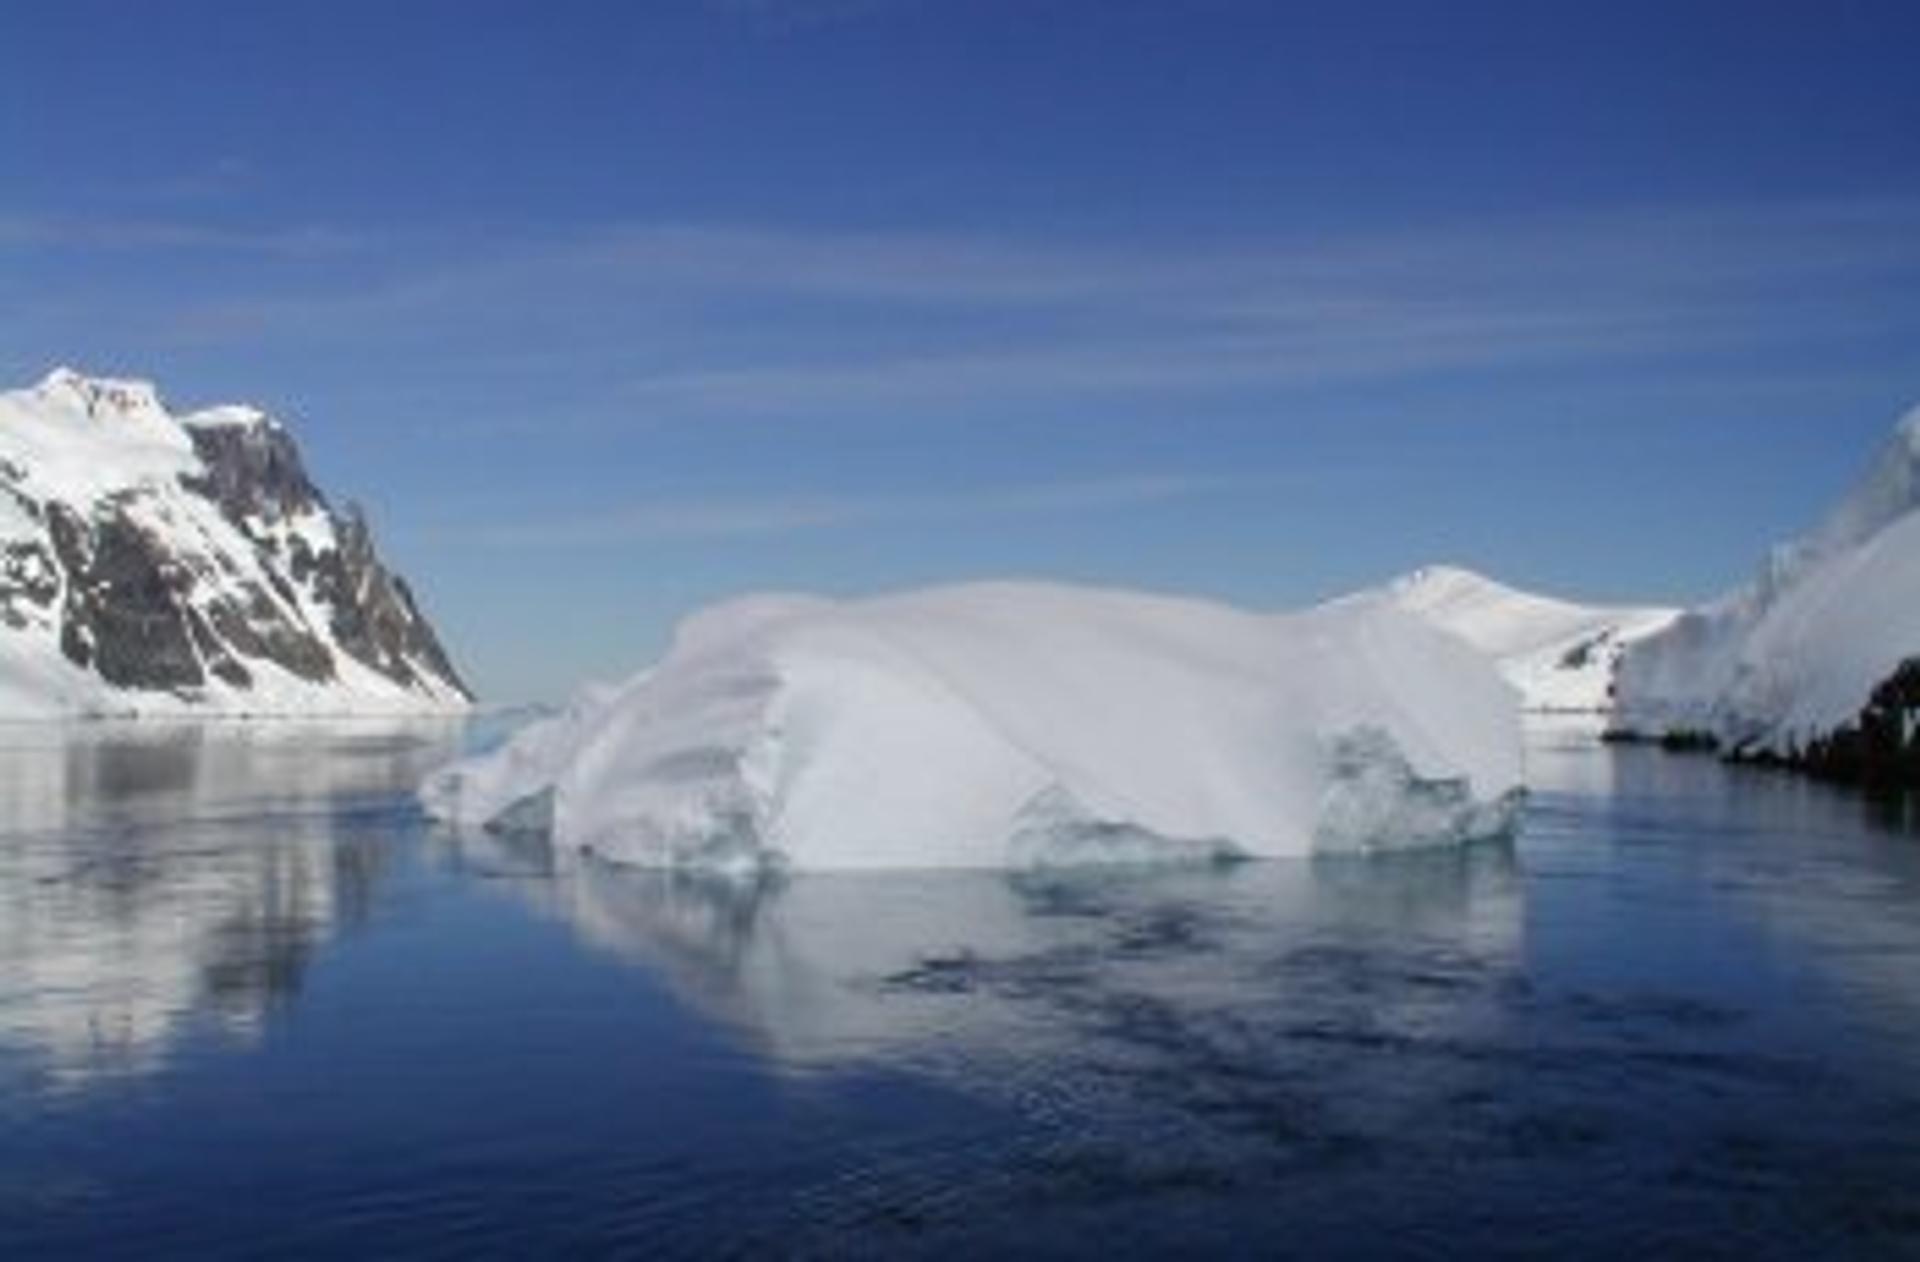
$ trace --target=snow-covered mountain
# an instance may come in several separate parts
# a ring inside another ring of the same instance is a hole
[[[1670,625],[1679,612],[1671,608],[1587,606],[1518,590],[1466,569],[1432,565],[1392,581],[1383,591],[1398,606],[1467,641],[1493,660],[1503,675],[1522,693],[1524,708],[1531,713],[1602,716],[1612,709],[1614,672],[1623,650]]]
[[[1920,758],[1913,739],[1920,724],[1920,491],[1920,408],[1905,416],[1873,465],[1820,526],[1797,541],[1775,548],[1752,583],[1680,618],[1671,628],[1633,648],[1621,662],[1615,728],[1622,735],[1699,738],[1737,756],[1783,759],[1842,776],[1915,778]]]
[[[308,478],[291,434],[273,418],[249,408],[223,407],[175,417],[145,382],[96,379],[62,368],[31,389],[0,394],[0,719],[210,713],[255,715],[428,712],[464,709],[470,697],[404,581],[381,563],[364,519],[353,509],[335,510]]]
[[[995,583],[939,588],[848,602],[772,596],[730,602],[689,619],[661,664],[620,687],[586,694],[568,712],[528,728],[499,750],[445,770],[423,790],[429,810],[457,823],[548,832],[559,846],[649,867],[1018,868],[1445,844],[1497,834],[1512,826],[1521,780],[1517,699],[1481,654],[1382,600],[1355,600],[1289,617],[1260,616],[1201,601],[1045,584]]]

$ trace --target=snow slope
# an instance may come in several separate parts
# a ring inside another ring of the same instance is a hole
[[[1652,736],[1686,733],[1711,737],[1732,753],[1788,755],[1854,721],[1879,683],[1890,678],[1904,660],[1920,655],[1920,485],[1920,408],[1907,415],[1870,469],[1821,525],[1802,539],[1775,549],[1754,582],[1682,617],[1669,630],[1635,647],[1622,661],[1615,728],[1624,733]]]
[[[1614,669],[1625,648],[1670,625],[1679,611],[1657,607],[1617,607],[1581,605],[1514,589],[1470,570],[1432,565],[1392,581],[1384,590],[1387,597],[1406,610],[1463,639],[1493,659],[1500,671],[1522,694],[1524,708],[1531,713],[1602,716],[1612,709]]]
[[[264,413],[235,406],[175,417],[145,382],[98,379],[59,369],[33,389],[0,394],[0,719],[187,714],[342,714],[451,711],[466,707],[468,696],[403,581],[385,568],[358,513],[335,511],[307,477],[289,432]]]
[[[458,823],[550,831],[556,843],[638,866],[749,868],[1025,867],[1434,844],[1499,833],[1510,826],[1521,781],[1516,697],[1471,649],[1377,599],[1276,619],[1195,601],[1051,585],[1006,583],[948,587],[858,601],[760,597],[721,605],[688,621],[658,668],[530,728],[501,749],[441,772],[423,790],[430,811]]]

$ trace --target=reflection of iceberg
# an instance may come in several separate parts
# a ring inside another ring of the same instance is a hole
[[[1263,617],[1200,601],[1040,584],[1001,583],[941,588],[854,601],[764,598],[731,602],[690,619],[657,669],[619,688],[583,697],[567,713],[530,727],[503,748],[438,774],[423,793],[430,811],[454,822],[550,832],[558,844],[633,865],[737,870],[1004,869],[1242,854],[1268,856],[1450,844],[1497,835],[1512,825],[1521,777],[1517,698],[1476,651],[1379,599],[1354,599],[1291,617]]]
[[[1324,1020],[1332,1003],[1368,1022],[1433,1032],[1498,1019],[1477,1005],[1512,968],[1522,929],[1520,884],[1505,843],[1385,857],[1245,862],[1148,872],[807,874],[749,883],[687,873],[624,868],[487,834],[464,834],[453,840],[469,861],[519,869],[549,865],[550,879],[513,883],[592,945],[660,976],[680,997],[791,1072],[894,1067],[988,1089],[1074,1071],[1076,1063],[1136,1040],[1121,1027],[1145,1008],[1199,1040],[1264,1024],[1277,1042],[1288,1023]],[[1458,989],[1429,981],[1458,973]],[[1370,970],[1381,986],[1361,986]]]
[[[0,729],[0,959],[0,1049],[23,1053],[55,1082],[80,1083],[103,1074],[144,1071],[193,1028],[250,1036],[275,998],[295,986],[313,949],[362,910],[385,861],[388,823],[377,811],[354,809],[388,801],[449,750],[454,728],[446,724]]]

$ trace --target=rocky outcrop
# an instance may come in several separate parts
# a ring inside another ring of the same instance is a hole
[[[336,520],[337,548],[314,559],[315,584],[332,607],[331,632],[342,649],[371,668],[410,686],[428,678],[456,679],[455,671],[434,631],[420,613],[406,581],[386,568],[375,550],[370,531],[358,506],[351,505]]]
[[[254,518],[278,522],[324,505],[324,498],[309,479],[296,444],[284,428],[264,415],[234,409],[224,423],[195,425],[186,430],[205,472],[182,476],[182,486],[215,502],[229,519],[239,523]]]
[[[251,409],[226,408],[175,418],[144,383],[104,382],[60,371],[32,390],[0,396],[0,715],[179,712],[338,713],[463,708],[470,695],[406,583],[383,563],[363,514],[352,506],[337,511],[310,478],[292,434],[275,420]]]
[[[1920,658],[1909,658],[1874,689],[1868,703],[1852,721],[1783,755],[1767,759],[1802,769],[1820,778],[1878,788],[1920,788]]]

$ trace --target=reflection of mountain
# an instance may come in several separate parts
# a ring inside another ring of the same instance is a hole
[[[394,819],[387,806],[448,754],[454,727],[436,725],[0,728],[0,960],[0,1050],[22,1052],[56,1082],[79,1084],[101,1075],[145,1071],[195,1030],[250,1037],[276,999],[295,989],[314,950],[363,912],[386,859]]]
[[[1388,858],[1265,862],[1164,871],[1033,877],[959,872],[811,875],[755,886],[484,847],[508,844],[463,836],[466,858],[492,866],[555,865],[551,881],[515,882],[596,948],[639,965],[788,1071],[901,1069],[993,1093],[1084,1089],[1090,1076],[1137,1083],[1140,1057],[1156,1062],[1168,1084],[1208,1078],[1224,1056],[1271,1086],[1318,1027],[1403,1032],[1408,1038],[1466,1037],[1495,1023],[1491,998],[1516,965],[1523,905],[1511,849],[1496,845]]]

